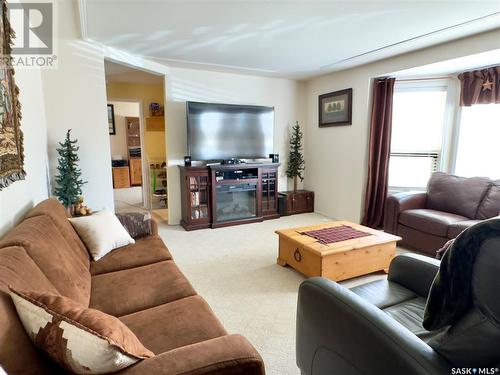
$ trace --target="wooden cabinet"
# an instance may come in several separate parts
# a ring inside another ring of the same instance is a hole
[[[187,230],[207,228],[211,227],[211,191],[210,172],[208,167],[181,167],[181,200],[182,216],[181,225]]]
[[[165,120],[164,116],[149,116],[151,117],[146,117],[146,130],[149,131],[164,131],[165,129]]]
[[[127,166],[125,167],[113,167],[112,170],[113,182],[113,186],[115,189],[122,188],[126,188],[130,187],[130,182],[129,167]]]
[[[142,163],[141,158],[131,158],[129,159],[130,177],[130,182],[132,186],[142,185]]]
[[[302,190],[297,190],[296,192],[292,191],[282,192],[279,193],[279,213],[282,215],[289,215],[303,213],[314,212],[314,192],[310,191]]]
[[[130,148],[138,147],[140,148],[141,146],[140,135],[140,125],[139,118],[135,117],[126,117],[127,127],[127,146]]]
[[[266,163],[268,164],[228,164],[224,165],[180,167],[181,197],[182,216],[181,225],[187,230],[218,227],[255,222],[278,217],[278,164]]]
[[[127,143],[129,160],[130,182],[131,186],[138,186],[142,185],[142,172],[141,149],[140,124],[139,118],[135,117],[126,117],[127,127]]]
[[[269,168],[261,168],[262,200],[261,202],[262,206],[262,214],[265,219],[270,219],[279,217],[278,210],[278,167],[273,167]]]

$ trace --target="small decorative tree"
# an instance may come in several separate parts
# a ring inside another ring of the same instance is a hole
[[[59,155],[58,160],[58,165],[57,169],[59,173],[55,178],[57,186],[55,189],[55,193],[57,197],[66,208],[71,209],[71,207],[79,201],[79,197],[82,193],[81,188],[86,182],[81,179],[81,171],[78,167],[79,159],[77,153],[80,148],[76,145],[78,141],[70,138],[71,129],[68,129],[64,142],[59,142],[60,147],[56,149]]]
[[[288,162],[288,166],[286,172],[287,177],[293,178],[294,184],[294,192],[297,191],[297,177],[303,182],[304,178],[302,173],[305,168],[305,161],[302,152],[302,140],[303,134],[300,127],[298,120],[292,128],[292,132],[290,142],[290,149]]]

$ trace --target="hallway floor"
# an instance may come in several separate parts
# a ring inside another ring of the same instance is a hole
[[[134,186],[134,187],[118,189],[114,189],[113,193],[114,193],[115,212],[119,213],[122,212],[129,212],[133,211],[148,212],[148,210],[144,208],[143,204],[142,193],[142,186]]]
[[[144,207],[142,197],[142,186],[137,186],[135,187],[126,188],[118,189],[114,189],[114,195],[115,211],[116,213],[131,212],[149,212],[149,210]],[[168,208],[161,208],[159,209],[153,209],[151,212],[153,216],[158,222],[162,222],[167,223],[168,219]]]

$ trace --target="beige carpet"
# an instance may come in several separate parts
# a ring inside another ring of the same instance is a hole
[[[177,263],[196,289],[207,301],[230,333],[240,333],[247,337],[262,355],[266,365],[267,375],[288,375],[301,374],[295,363],[295,325],[297,294],[298,286],[305,278],[291,268],[284,268],[276,264],[278,244],[276,229],[314,224],[329,220],[317,214],[301,214],[258,223],[215,229],[202,230],[187,232],[178,226],[160,225],[160,233],[173,255]],[[385,277],[383,272],[343,282],[347,287]]]

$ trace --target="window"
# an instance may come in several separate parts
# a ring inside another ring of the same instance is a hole
[[[483,176],[495,179],[500,179],[500,155],[499,151],[500,133],[500,104],[478,104],[467,107],[458,107],[459,88],[457,79],[436,79],[417,81],[396,81],[393,102],[393,116],[390,160],[389,165],[389,192],[412,190],[424,190],[432,173],[438,170],[466,177]]]
[[[424,189],[432,172],[439,170],[443,153],[442,149],[445,127],[448,85],[444,82],[431,81],[419,84],[411,83],[396,83],[393,101],[393,114],[391,148],[391,153],[389,167],[389,187],[391,191]]]
[[[500,177],[500,104],[478,104],[468,107],[462,107],[456,161],[455,172],[457,175],[469,177],[476,176],[484,176],[496,179]]]

